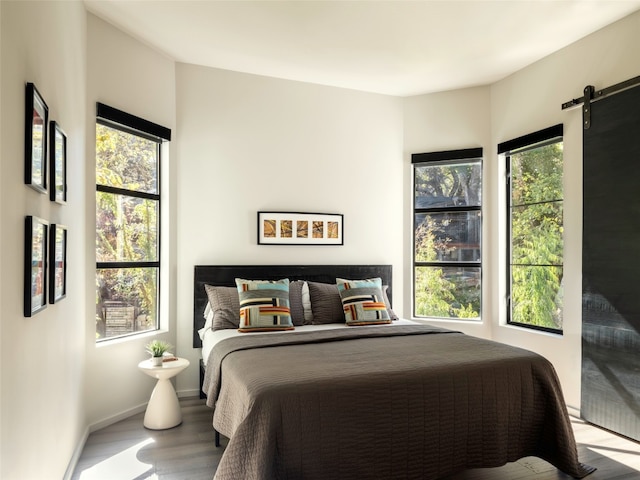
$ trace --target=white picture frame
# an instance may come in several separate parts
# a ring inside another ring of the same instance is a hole
[[[343,215],[331,213],[283,212],[275,212],[259,211],[258,216],[258,244],[263,245],[343,245]]]

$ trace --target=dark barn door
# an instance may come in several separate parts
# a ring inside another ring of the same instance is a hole
[[[591,126],[584,130],[583,215],[583,306],[581,415],[586,421],[640,441],[640,87],[635,87],[609,96],[591,104]]]

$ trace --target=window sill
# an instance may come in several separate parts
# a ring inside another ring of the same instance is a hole
[[[535,328],[530,328],[525,326],[510,324],[504,323],[506,324],[501,324],[497,327],[519,332],[528,333],[538,334],[549,337],[554,338],[562,339],[564,337],[563,332],[553,332]]]
[[[96,348],[100,348],[113,345],[121,344],[143,339],[146,340],[150,338],[155,336],[169,333],[169,331],[165,329],[158,329],[145,332],[112,338],[108,338],[103,340],[97,341],[95,343]]]

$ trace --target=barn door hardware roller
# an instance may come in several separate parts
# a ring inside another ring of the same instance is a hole
[[[589,129],[591,125],[591,107],[592,103],[605,97],[633,87],[640,85],[640,76],[639,76],[597,91],[593,85],[587,85],[584,89],[582,97],[573,99],[562,104],[562,110],[570,109],[582,104],[583,118],[583,126],[585,130]]]

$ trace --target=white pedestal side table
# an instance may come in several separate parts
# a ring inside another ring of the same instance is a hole
[[[189,366],[190,362],[182,357],[174,361],[163,362],[163,366],[153,366],[150,360],[141,361],[138,365],[139,369],[146,374],[158,380],[152,392],[144,417],[144,426],[149,429],[158,430],[166,429],[174,427],[178,425],[182,422],[182,415],[177,395],[170,379]]]

